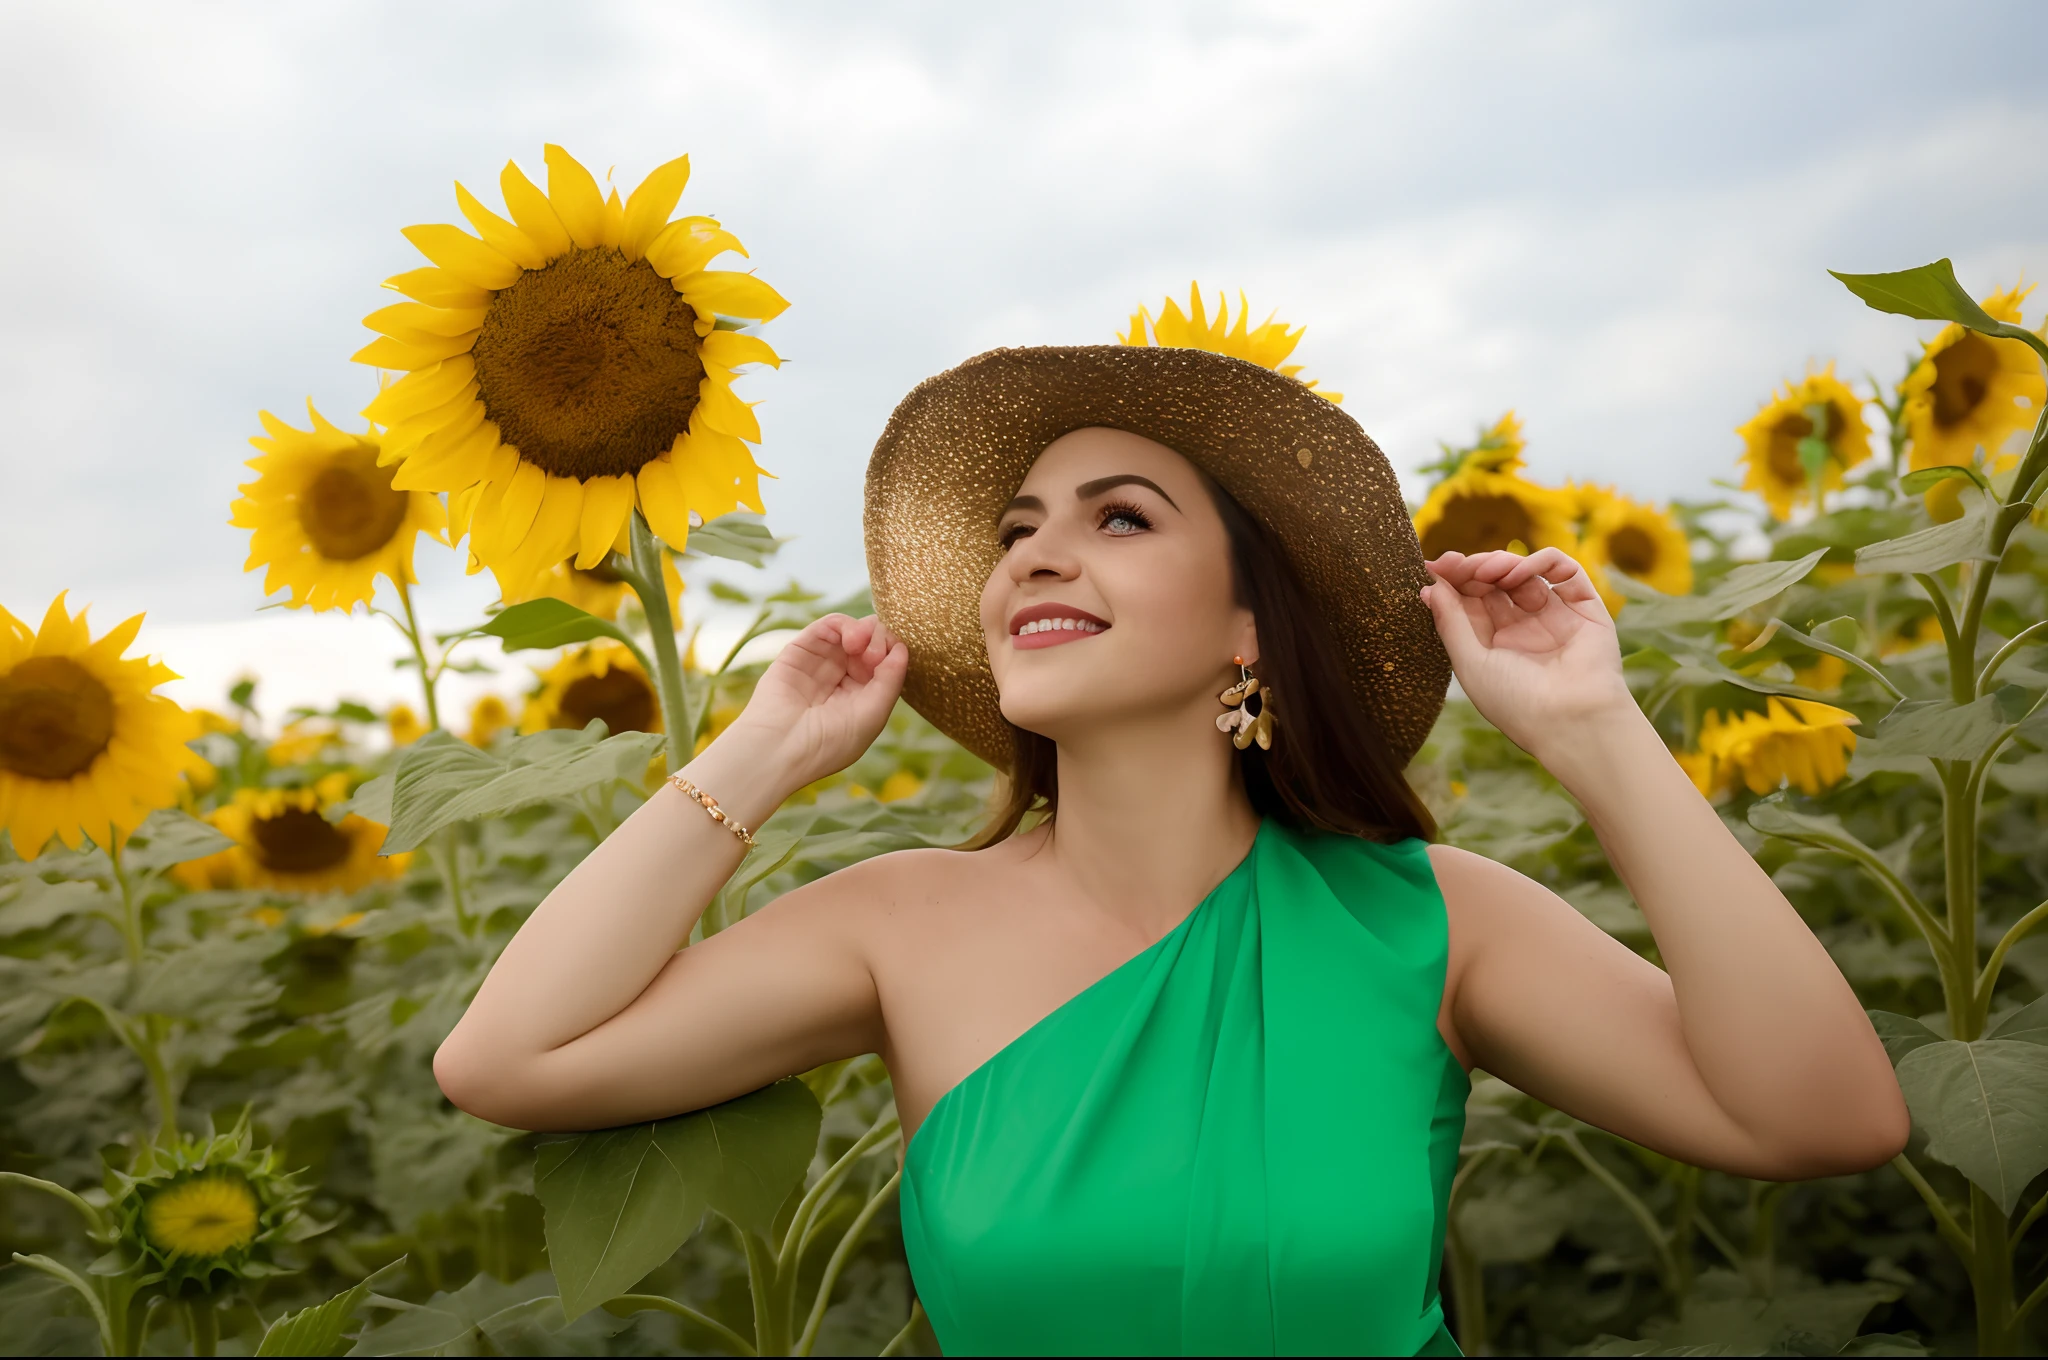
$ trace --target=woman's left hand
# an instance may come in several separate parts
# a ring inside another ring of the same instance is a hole
[[[1422,590],[1464,692],[1486,718],[1527,751],[1542,757],[1542,748],[1575,738],[1586,726],[1637,709],[1623,679],[1615,627],[1584,567],[1558,549],[1546,548],[1526,557],[1502,550],[1469,556],[1451,551],[1426,564],[1436,581]]]

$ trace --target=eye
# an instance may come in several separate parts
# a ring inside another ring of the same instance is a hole
[[[1098,527],[1115,536],[1128,536],[1149,530],[1153,527],[1152,522],[1142,509],[1130,503],[1112,503],[1102,507],[1099,512]]]
[[[1035,526],[1017,520],[1005,526],[999,532],[999,544],[1006,552],[1019,539],[1035,532]]]

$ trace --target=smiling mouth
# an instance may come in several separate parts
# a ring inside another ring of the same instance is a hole
[[[1010,629],[1012,645],[1021,650],[1037,650],[1098,635],[1110,629],[1108,623],[1087,613],[1063,606],[1039,605],[1029,607],[1012,618]]]

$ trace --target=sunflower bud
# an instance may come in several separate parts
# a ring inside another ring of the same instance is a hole
[[[295,1174],[283,1172],[276,1149],[255,1150],[246,1117],[231,1130],[206,1136],[181,1135],[167,1144],[145,1145],[130,1170],[109,1172],[107,1190],[119,1238],[95,1269],[100,1272],[136,1271],[138,1286],[158,1286],[166,1296],[194,1298],[218,1295],[243,1282],[292,1270],[279,1261],[280,1250],[320,1230],[304,1219],[301,1210],[309,1191],[297,1183]]]

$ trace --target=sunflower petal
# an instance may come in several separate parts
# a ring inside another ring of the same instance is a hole
[[[382,286],[428,305],[442,307],[483,307],[491,300],[491,291],[462,280],[445,270],[435,266],[428,266],[391,276]]]
[[[659,166],[646,177],[626,202],[620,248],[629,262],[641,259],[654,239],[662,233],[689,179],[690,167],[688,155],[684,155]]]
[[[675,279],[700,271],[715,257],[728,251],[747,254],[739,240],[710,217],[692,216],[669,222],[647,247],[646,258],[663,277]]]
[[[599,244],[608,247],[617,248],[623,235],[624,217],[624,208],[615,186],[606,197],[601,221],[602,231]]]
[[[705,520],[741,507],[761,512],[757,480],[760,473],[745,445],[735,438],[711,429],[695,426],[670,453],[678,484],[688,507]]]
[[[584,484],[574,479],[549,476],[546,480],[542,497],[535,516],[513,554],[514,568],[526,582],[564,559],[575,550],[586,496]]]
[[[730,375],[706,364],[706,377],[700,382],[699,403],[694,415],[701,416],[704,424],[721,433],[758,443],[762,437],[758,421],[749,404],[740,400],[730,389]]]
[[[675,285],[692,307],[703,313],[766,321],[780,315],[789,304],[769,285],[753,275],[734,271],[700,270],[676,279]]]
[[[743,364],[759,362],[779,368],[782,358],[759,336],[718,329],[702,340],[701,353],[705,362],[716,364],[728,370],[734,369]]]
[[[361,413],[366,419],[388,426],[395,426],[414,416],[445,404],[475,379],[474,361],[465,354],[412,373],[380,392]]]
[[[571,249],[572,243],[568,233],[546,194],[536,186],[514,162],[508,161],[500,176],[500,187],[509,213],[522,232],[539,247],[548,261],[560,257]]]
[[[585,570],[595,567],[610,553],[620,530],[630,516],[634,499],[634,480],[628,476],[594,477],[583,483],[584,496],[575,566]]]
[[[558,145],[546,144],[544,154],[549,173],[548,194],[550,202],[575,246],[588,249],[601,245],[604,233],[604,200],[596,182],[590,172]]]
[[[481,327],[486,314],[486,308],[441,308],[408,301],[384,307],[366,316],[363,323],[368,328],[404,341],[412,341],[416,337],[451,337],[473,333]]]
[[[689,504],[675,466],[669,459],[658,458],[642,466],[636,478],[637,502],[652,531],[675,552],[684,551],[690,529]],[[681,436],[677,442],[679,448],[689,436]]]
[[[385,369],[417,371],[447,358],[468,352],[475,339],[475,333],[459,337],[447,338],[422,336],[416,341],[403,341],[387,336],[380,337],[351,356],[351,361]]]
[[[401,233],[428,258],[460,279],[478,287],[496,290],[508,287],[521,276],[520,266],[483,242],[448,224],[424,224],[405,227]]]
[[[530,270],[539,269],[547,263],[547,258],[538,245],[514,224],[493,213],[460,183],[456,181],[455,190],[459,209],[476,230],[485,244],[524,269]]]
[[[496,537],[500,555],[513,555],[531,528],[547,490],[548,477],[539,467],[522,461],[507,488],[500,506]]]

